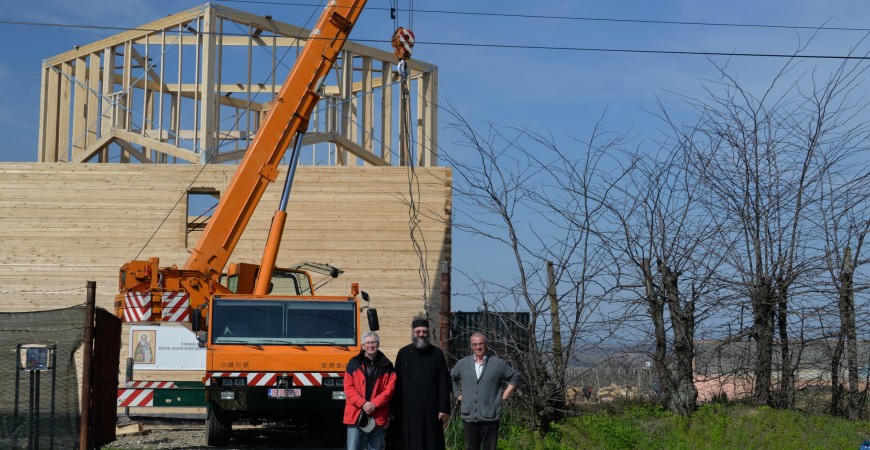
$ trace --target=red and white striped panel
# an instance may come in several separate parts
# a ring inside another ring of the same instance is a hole
[[[302,372],[300,373],[292,373],[293,381],[293,386],[322,386],[322,378],[332,377],[334,378],[339,377],[343,377],[343,374],[335,373],[314,373]]]
[[[211,377],[246,377],[248,386],[276,386],[278,376],[287,376],[292,377],[292,386],[321,386],[323,378],[335,378],[344,377],[343,373],[328,373],[306,372],[287,373],[239,372],[207,372],[206,385],[210,385],[210,381]]]
[[[153,389],[134,389],[118,388],[117,407],[148,407],[153,406],[153,401],[154,397],[153,393]]]
[[[151,311],[150,292],[137,292],[129,291],[125,293],[124,322],[134,322],[151,320]]]
[[[247,381],[247,385],[252,386],[273,386],[277,384],[278,373],[246,373]]]
[[[411,30],[402,28],[400,27],[397,31],[397,37],[399,42],[409,56],[410,55],[415,44],[415,35]]]
[[[189,320],[189,295],[185,292],[164,292],[162,298],[162,321],[185,321]]]
[[[124,386],[126,388],[152,389],[161,388],[176,388],[175,382],[169,381],[127,381]]]

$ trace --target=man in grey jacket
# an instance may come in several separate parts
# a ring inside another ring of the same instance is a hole
[[[519,383],[519,373],[503,360],[487,353],[488,342],[483,332],[476,332],[470,337],[472,354],[458,361],[451,371],[454,397],[461,403],[461,415],[468,450],[486,450],[495,450],[498,438],[498,432],[502,403],[508,399]],[[507,387],[501,388],[505,382]]]

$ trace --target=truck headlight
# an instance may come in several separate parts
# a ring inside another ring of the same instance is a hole
[[[346,396],[344,392],[345,391],[332,391],[332,399],[335,400],[346,400]]]
[[[223,400],[234,400],[235,398],[235,392],[233,391],[221,391],[220,394],[220,399]]]
[[[336,378],[323,378],[323,385],[326,386],[336,386],[340,387],[343,386],[343,381],[344,381],[343,377],[340,377]]]

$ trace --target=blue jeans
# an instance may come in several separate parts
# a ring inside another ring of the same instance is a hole
[[[381,450],[383,446],[384,436],[384,428],[380,426],[376,426],[370,433],[365,433],[359,429],[356,425],[347,425],[347,450]]]

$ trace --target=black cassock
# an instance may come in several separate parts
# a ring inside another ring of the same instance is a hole
[[[450,388],[449,373],[443,352],[438,348],[431,345],[424,350],[418,350],[411,344],[399,350],[396,358],[395,367],[397,375],[396,390],[394,395],[392,412],[397,419],[396,427],[389,431],[400,431],[400,441],[398,448],[408,450],[444,450],[445,444],[442,424],[437,418],[439,412],[450,414]]]

